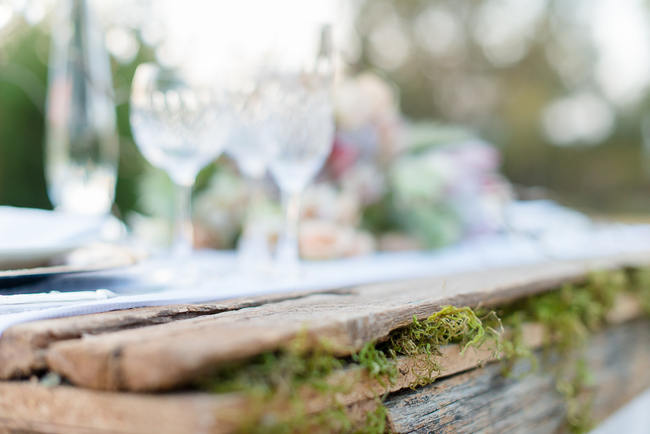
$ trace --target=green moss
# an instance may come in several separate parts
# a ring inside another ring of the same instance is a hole
[[[281,393],[290,396],[295,395],[300,387],[309,386],[317,390],[329,390],[332,386],[326,382],[326,378],[334,371],[344,366],[343,361],[331,355],[326,347],[319,345],[314,349],[306,350],[292,344],[289,348],[276,352],[265,352],[253,358],[243,365],[239,364],[228,365],[221,368],[203,385],[216,393],[244,392],[259,396],[264,396]]]
[[[558,389],[566,399],[567,426],[575,433],[587,432],[593,425],[591,411],[591,398],[587,388],[589,376],[588,363],[578,356],[591,333],[604,325],[618,295],[631,291],[639,295],[644,294],[644,288],[650,288],[650,273],[627,270],[592,273],[585,282],[577,284],[566,284],[556,291],[534,296],[506,308],[503,321],[511,330],[510,338],[502,343],[507,372],[520,358],[534,358],[532,350],[525,346],[521,337],[521,324],[525,322],[537,322],[544,326],[547,337],[546,345],[547,353],[554,352],[561,363],[552,363]]]
[[[559,289],[522,300],[501,310],[503,321],[493,312],[480,312],[467,307],[445,306],[427,318],[419,320],[415,317],[410,325],[394,331],[381,343],[369,342],[357,353],[346,359],[334,357],[332,349],[322,342],[314,347],[307,345],[306,334],[298,337],[287,348],[274,352],[266,352],[244,363],[223,367],[202,385],[217,393],[236,392],[245,393],[258,405],[258,411],[251,411],[248,424],[241,429],[246,432],[293,433],[298,432],[342,432],[383,433],[386,428],[386,409],[381,403],[384,397],[376,396],[378,404],[375,410],[368,413],[364,424],[354,427],[345,407],[336,400],[337,393],[345,393],[348,386],[327,381],[332,373],[345,367],[360,366],[386,390],[398,377],[397,358],[403,356],[411,357],[417,362],[413,368],[416,379],[412,387],[429,384],[438,377],[441,369],[439,361],[441,346],[459,343],[463,352],[469,347],[479,348],[489,344],[496,355],[501,355],[506,375],[518,360],[529,359],[535,370],[537,360],[533,350],[525,345],[522,325],[527,322],[542,323],[547,334],[546,347],[553,350],[563,363],[554,363],[557,389],[566,399],[567,426],[574,432],[584,432],[592,426],[588,364],[578,356],[591,332],[602,326],[618,295],[627,290],[636,294],[650,313],[650,270],[630,270],[625,271],[594,273],[584,283],[564,285]],[[300,393],[306,389],[315,390],[330,401],[325,411],[313,415],[306,409]],[[279,403],[284,403],[281,410],[270,410]],[[503,333],[502,322],[509,332]]]
[[[425,320],[419,321],[415,316],[411,325],[397,331],[390,336],[390,348],[397,354],[411,356],[421,354],[429,354],[435,351],[439,346],[455,343],[461,345],[464,351],[470,346],[479,347],[491,337],[496,339],[501,333],[490,326],[486,327],[475,311],[468,307],[445,306],[439,311],[433,314]]]
[[[364,346],[358,353],[352,356],[352,360],[364,368],[369,376],[376,379],[382,386],[387,387],[386,380],[393,382],[397,376],[398,371],[394,361],[388,357],[385,352],[377,348],[376,342],[367,342]]]
[[[604,324],[608,313],[612,309],[617,295],[629,289],[629,279],[627,273],[623,271],[604,272],[592,273],[585,282],[578,284],[565,284],[558,290],[527,298],[504,309],[504,323],[509,324],[525,322],[539,322],[545,327],[547,334],[547,343],[562,351],[568,351],[583,346],[591,331],[596,330]]]
[[[593,384],[593,378],[587,362],[580,357],[575,365],[575,369],[570,378],[561,378],[557,380],[556,385],[557,390],[564,396],[566,404],[566,419],[569,430],[573,433],[586,433],[596,427],[592,417],[592,411],[594,396],[593,391],[589,389]]]
[[[422,321],[415,317],[409,326],[397,330],[391,334],[383,350],[394,359],[401,356],[417,357],[418,362],[413,368],[416,375],[416,381],[411,387],[423,386],[432,382],[438,377],[441,370],[439,360],[441,346],[455,343],[462,346],[461,354],[470,346],[478,348],[490,341],[494,343],[496,352],[500,343],[501,323],[497,316],[492,312],[481,315],[468,307],[446,306]]]
[[[333,372],[344,367],[345,361],[332,355],[331,348],[325,343],[321,342],[311,348],[307,344],[305,334],[301,334],[282,350],[262,353],[243,364],[233,364],[224,366],[208,378],[201,381],[200,387],[216,393],[241,393],[247,396],[251,404],[251,410],[246,422],[240,426],[240,432],[253,433],[265,433],[326,432],[349,432],[352,425],[345,408],[336,401],[336,393],[345,391],[345,385],[331,383],[326,380]],[[315,391],[330,400],[326,409],[318,413],[310,413],[306,408],[300,392],[306,388]]]
[[[514,312],[504,318],[503,323],[508,332],[501,341],[501,345],[502,375],[509,377],[516,362],[523,360],[529,360],[532,372],[537,369],[537,358],[532,349],[527,346],[524,340],[523,333],[523,325],[525,316],[523,312]],[[519,376],[521,377],[526,376],[527,372]]]
[[[357,432],[365,434],[383,434],[386,430],[387,409],[378,398],[376,409],[372,411],[367,414],[364,426],[360,428]]]

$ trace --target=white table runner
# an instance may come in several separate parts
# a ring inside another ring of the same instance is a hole
[[[586,229],[566,231],[562,229],[546,232],[543,238],[520,235],[506,235],[483,237],[452,247],[432,252],[385,253],[342,260],[304,263],[300,281],[286,282],[268,277],[243,276],[230,271],[236,270],[236,259],[233,253],[209,251],[198,252],[194,261],[202,276],[200,285],[189,288],[178,284],[170,286],[164,283],[164,274],[174,274],[174,264],[159,260],[151,260],[127,269],[110,272],[58,277],[26,287],[21,287],[21,291],[72,291],[106,289],[114,292],[116,296],[105,300],[29,305],[24,305],[18,313],[15,305],[0,305],[0,335],[7,327],[23,322],[130,308],[185,303],[203,303],[238,297],[292,291],[324,290],[368,283],[425,277],[561,260],[582,259],[588,260],[630,253],[647,252],[650,258],[650,225],[591,225]]]

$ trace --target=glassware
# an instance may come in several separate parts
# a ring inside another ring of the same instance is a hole
[[[196,176],[201,169],[219,156],[225,145],[227,119],[219,98],[213,88],[193,79],[192,75],[180,70],[163,69],[151,63],[138,66],[132,84],[130,114],[131,126],[137,145],[144,156],[151,164],[163,170],[170,176],[176,187],[175,233],[172,251],[175,256],[186,255],[192,250],[191,195]]]
[[[251,192],[246,216],[237,248],[239,267],[246,272],[251,271],[255,272],[269,270],[271,263],[271,255],[269,250],[267,230],[260,218],[262,204],[265,198],[264,177],[266,173],[271,151],[274,145],[270,132],[272,127],[271,107],[268,107],[264,98],[257,86],[243,88],[230,93],[232,106],[237,113],[232,124],[232,132],[227,152],[234,159],[242,174],[247,178]]]
[[[52,45],[49,68],[46,125],[45,168],[49,197],[56,208],[65,211],[85,214],[104,215],[109,213],[114,199],[119,149],[117,136],[112,84],[108,55],[103,44],[103,35],[88,1],[82,0],[64,0],[56,10],[53,22]]]
[[[331,26],[324,25],[318,29],[320,33],[319,42],[312,51],[303,50],[301,58],[293,60],[289,67],[285,66],[269,76],[265,85],[265,93],[275,110],[273,115],[276,126],[273,131],[275,137],[273,155],[269,163],[270,170],[282,193],[285,216],[284,229],[278,241],[277,260],[279,266],[288,276],[296,276],[299,265],[299,249],[298,240],[302,193],[324,163],[331,150],[334,130],[333,111],[331,99],[332,57]]]

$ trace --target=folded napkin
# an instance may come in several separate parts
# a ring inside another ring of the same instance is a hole
[[[89,216],[37,209],[0,206],[0,269],[21,268],[41,264],[81,246],[102,240],[107,236],[107,229],[121,225],[113,216]]]

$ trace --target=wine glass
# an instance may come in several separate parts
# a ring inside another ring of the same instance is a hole
[[[330,88],[333,74],[332,57],[331,26],[324,25],[319,28],[319,42],[311,50],[300,50],[301,56],[282,66],[268,76],[265,81],[265,94],[274,110],[274,148],[269,164],[270,171],[281,191],[285,216],[284,229],[279,239],[276,254],[279,267],[289,276],[297,275],[299,268],[299,249],[298,240],[302,193],[315,176],[325,161],[331,150],[334,130],[333,113]]]
[[[191,199],[191,193],[197,174],[201,169],[219,156],[225,146],[227,117],[219,96],[213,88],[197,79],[186,71],[175,69],[164,69],[154,64],[148,63],[138,66],[132,84],[130,114],[131,125],[137,146],[146,159],[153,165],[165,171],[175,184],[176,194],[175,233],[172,250],[173,256],[186,256],[192,251]]]
[[[264,177],[266,173],[271,151],[273,147],[273,138],[269,132],[272,126],[271,107],[267,106],[265,99],[258,86],[241,86],[238,90],[230,92],[230,101],[236,115],[231,125],[232,129],[227,152],[236,163],[240,171],[248,181],[251,192],[249,199],[248,210],[242,229],[238,244],[238,262],[242,271],[263,271],[269,268],[271,260],[265,225],[260,220],[260,210],[265,194]]]
[[[108,54],[103,44],[103,36],[90,4],[83,0],[64,0],[55,12],[53,21],[52,47],[49,65],[46,126],[45,169],[49,197],[56,209],[68,212],[106,217],[110,211],[115,193],[119,146],[117,135],[111,75]]]

